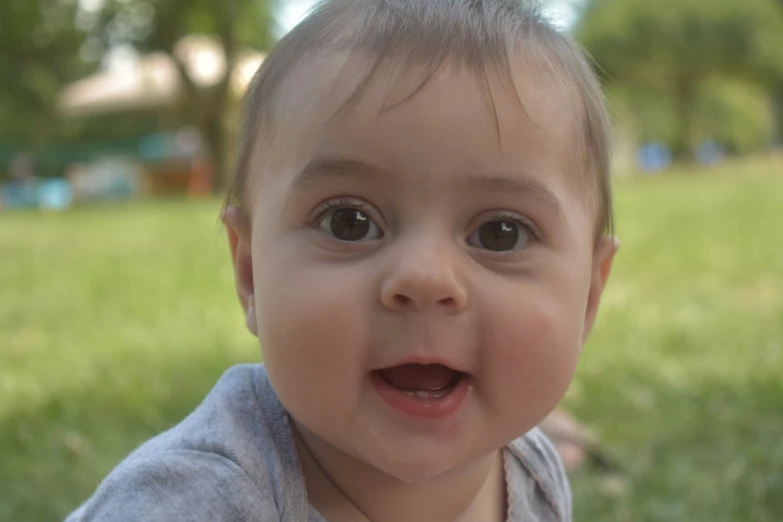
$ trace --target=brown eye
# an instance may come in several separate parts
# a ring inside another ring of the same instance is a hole
[[[514,221],[499,219],[487,222],[480,226],[468,239],[468,244],[474,247],[496,252],[508,251],[524,247],[531,239],[530,234],[527,229]]]
[[[318,228],[325,232],[342,241],[355,241],[379,239],[382,235],[379,229],[366,212],[355,208],[340,208],[325,213],[320,220],[318,224]]]

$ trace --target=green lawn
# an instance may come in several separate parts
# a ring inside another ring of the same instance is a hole
[[[573,476],[577,521],[779,521],[783,515],[783,163],[762,166],[621,180],[617,187],[618,231],[623,243],[598,324],[566,402],[568,407],[597,433],[622,466],[628,487],[621,493],[604,488],[600,474],[587,468]],[[119,459],[146,438],[172,425],[193,408],[229,364],[258,360],[258,349],[244,329],[234,294],[224,238],[217,226],[218,201],[202,203],[166,202],[74,210],[63,214],[0,213],[0,521],[26,522],[58,520],[87,496]]]

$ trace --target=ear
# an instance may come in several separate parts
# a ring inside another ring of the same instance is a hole
[[[250,221],[242,211],[236,206],[227,206],[221,217],[226,229],[229,241],[230,250],[235,276],[235,282],[237,294],[245,315],[246,326],[253,335],[258,335],[252,257]]]
[[[593,259],[593,267],[586,310],[585,321],[583,329],[582,343],[585,342],[593,326],[599,307],[600,300],[611,271],[614,258],[619,248],[619,242],[617,238],[610,236],[603,236],[594,250]]]

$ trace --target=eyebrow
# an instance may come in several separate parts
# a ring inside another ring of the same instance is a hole
[[[505,194],[517,195],[523,197],[530,197],[539,201],[546,206],[551,208],[559,217],[563,217],[563,210],[558,197],[549,189],[545,185],[529,176],[520,178],[518,177],[509,177],[505,175],[476,175],[469,178],[466,183],[472,190],[486,192],[499,192]]]
[[[291,187],[293,193],[305,190],[310,186],[332,181],[337,178],[390,179],[391,175],[385,169],[359,160],[343,157],[322,156],[314,158],[300,171],[294,177]],[[465,183],[471,191],[482,192],[493,192],[534,198],[553,210],[558,216],[562,217],[563,213],[559,198],[543,184],[529,175],[517,176],[512,176],[501,174],[477,174],[469,176]]]
[[[341,157],[315,157],[306,166],[295,175],[291,185],[293,192],[304,190],[310,186],[334,180],[336,178],[379,178],[389,176],[385,170],[359,160]]]

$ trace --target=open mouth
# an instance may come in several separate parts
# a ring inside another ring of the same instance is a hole
[[[403,365],[376,371],[381,379],[404,394],[422,399],[441,398],[449,394],[465,375],[440,364],[405,364]]]
[[[373,371],[370,377],[374,386],[381,396],[394,408],[404,413],[420,417],[441,417],[455,412],[464,401],[467,394],[469,375],[440,364],[419,364],[411,363]]]

